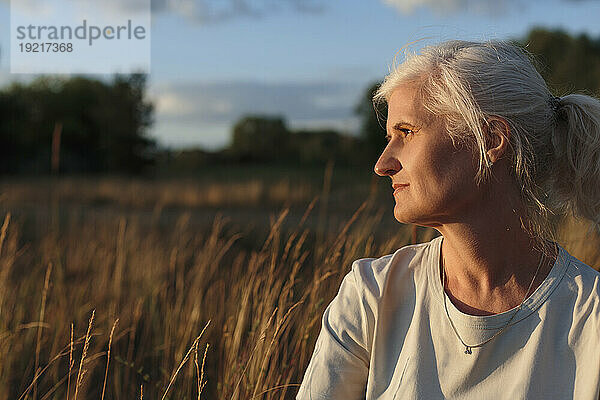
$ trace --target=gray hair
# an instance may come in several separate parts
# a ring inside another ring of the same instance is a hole
[[[395,88],[402,83],[413,82],[418,83],[424,106],[431,114],[445,117],[447,130],[454,141],[473,143],[479,154],[479,167],[476,179],[480,183],[489,177],[491,164],[487,158],[486,130],[490,117],[500,117],[509,123],[512,173],[520,187],[523,200],[527,210],[526,227],[535,238],[553,238],[553,231],[548,218],[553,215],[562,216],[570,213],[591,220],[596,224],[600,224],[600,100],[581,94],[572,94],[562,97],[553,96],[525,51],[508,42],[494,41],[483,42],[449,41],[435,46],[428,46],[418,54],[409,55],[402,64],[395,66],[374,95],[374,102],[386,102]]]

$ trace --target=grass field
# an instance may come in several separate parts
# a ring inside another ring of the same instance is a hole
[[[195,177],[148,180],[118,177],[5,179],[0,183],[0,338],[0,399],[200,399],[292,399],[312,352],[324,308],[334,296],[353,259],[387,254],[414,239],[412,229],[394,222],[389,181],[373,180],[369,171],[337,170],[330,166],[324,170],[245,168],[241,171],[214,169]],[[592,266],[600,266],[599,238],[571,220],[561,228],[561,244]],[[417,241],[429,240],[435,232],[419,228]]]

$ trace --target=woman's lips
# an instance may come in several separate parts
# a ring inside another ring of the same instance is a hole
[[[408,184],[393,184],[392,186],[394,190],[393,194],[395,195],[397,193],[401,191],[410,185]]]

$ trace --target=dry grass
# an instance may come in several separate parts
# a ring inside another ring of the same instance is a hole
[[[271,219],[265,236],[214,215],[209,229],[199,229],[185,208],[179,209],[175,219],[150,218],[150,222],[130,212],[103,214],[81,212],[47,217],[48,225],[28,222],[24,211],[10,221],[7,215],[0,231],[0,400],[20,398],[37,399],[147,398],[180,399],[282,399],[293,398],[312,352],[324,306],[330,301],[354,259],[388,253],[411,240],[411,230],[400,228],[390,231],[381,224],[382,215],[372,196],[351,218],[332,218],[337,205],[306,201],[307,213],[298,219],[286,208]],[[565,225],[562,234],[568,248],[592,265],[599,265],[598,237],[577,238],[581,227]],[[5,184],[6,198],[19,198],[27,191],[34,198],[51,198],[22,185],[12,194]],[[295,189],[267,187],[264,192],[284,198]],[[4,211],[19,210],[17,201],[5,203]],[[428,240],[434,233],[419,230],[419,240]],[[163,190],[176,199],[176,191],[154,187],[156,194]],[[77,193],[78,187],[62,188],[63,193]],[[111,196],[118,194],[118,185],[114,183]],[[327,191],[327,197],[341,196]],[[374,239],[375,232],[385,239]],[[307,193],[320,192],[312,187]],[[341,225],[331,221],[345,220]]]
[[[46,200],[44,191],[41,191],[39,185],[53,184],[53,192],[59,195],[63,202],[79,202],[91,204],[117,203],[127,207],[155,207],[159,210],[163,208],[174,207],[223,207],[241,205],[258,205],[265,203],[281,205],[292,202],[309,202],[315,195],[315,187],[308,181],[293,182],[287,177],[268,183],[256,178],[238,182],[211,182],[207,184],[200,184],[192,179],[184,179],[163,181],[159,183],[129,178],[108,177],[92,179],[70,177],[53,183],[46,179],[23,181],[13,181],[0,186],[0,190],[4,195],[4,200],[8,202],[33,201]]]

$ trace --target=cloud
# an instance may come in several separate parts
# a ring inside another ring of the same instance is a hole
[[[26,13],[39,16],[46,16],[50,15],[54,13],[56,9],[52,3],[48,1],[38,0],[19,0],[18,5],[17,4],[19,10]],[[8,6],[10,6],[10,0],[0,0],[0,4],[4,3]]]
[[[343,118],[351,116],[354,105],[358,101],[362,88],[355,84],[331,83],[281,83],[233,82],[231,83],[203,83],[168,85],[152,89],[158,115],[165,119],[176,119],[180,121],[188,119],[213,123],[231,122],[245,114],[258,114],[283,115],[292,120],[307,120],[337,118]]]
[[[527,3],[523,0],[381,0],[383,3],[396,9],[403,14],[412,14],[416,9],[423,8],[428,8],[437,13],[442,14],[463,11],[467,10],[482,13],[493,13],[504,12],[522,7]]]
[[[161,95],[155,99],[155,107],[158,113],[166,116],[175,117],[181,116],[188,115],[193,112],[194,108],[191,104],[180,96],[174,93],[167,92]]]
[[[252,17],[256,18],[261,17],[287,9],[303,13],[318,13],[323,11],[324,7],[321,0],[152,0],[152,10],[157,12],[161,11],[172,12],[183,16],[195,22],[202,23],[213,23],[227,20],[238,17]]]
[[[162,12],[178,14],[193,22],[202,23],[215,23],[238,17],[260,17],[286,10],[290,10],[306,14],[319,13],[324,10],[323,0],[104,0],[101,6],[112,11],[127,11],[132,12],[145,10],[150,3],[152,12],[158,13]],[[41,11],[43,6],[53,8],[53,0],[17,0],[22,8]],[[0,0],[0,3],[10,4],[10,0]]]
[[[168,84],[151,87],[150,95],[156,107],[156,125],[154,133],[162,143],[172,144],[195,143],[211,147],[220,146],[228,142],[232,125],[244,115],[254,114],[284,117],[292,128],[331,128],[352,131],[355,124],[354,108],[365,88],[354,83],[280,83],[239,82],[235,83],[202,83]]]
[[[0,89],[5,87],[9,85],[11,82],[11,78],[9,72],[1,70],[0,71]]]
[[[383,3],[387,5],[395,8],[402,13],[407,14],[413,13],[418,8],[425,7],[437,10],[456,10],[464,7],[466,0],[383,0]]]
[[[17,83],[27,85],[36,79],[41,75],[35,74],[22,74],[10,73],[8,69],[0,69],[0,90],[1,90],[13,84]]]

